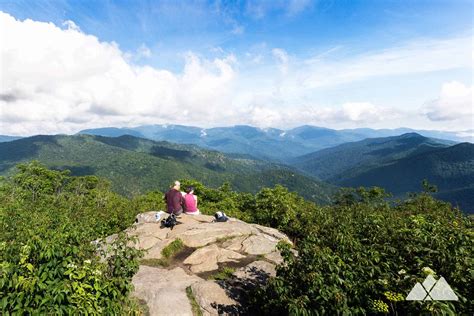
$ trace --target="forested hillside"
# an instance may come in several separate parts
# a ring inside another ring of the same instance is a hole
[[[408,192],[413,192],[417,190],[417,183],[426,179],[430,183],[436,185],[438,191],[437,196],[442,199],[460,207],[464,211],[470,213],[474,213],[474,145],[469,143],[462,143],[449,147],[410,155],[407,157],[396,160],[391,163],[359,173],[352,177],[348,177],[337,182],[339,184],[345,186],[379,186],[399,197]]]
[[[416,191],[423,180],[437,186],[439,198],[450,202],[467,212],[474,212],[473,188],[474,178],[474,145],[470,143],[465,143],[449,146],[446,142],[424,137],[417,134],[412,133],[394,137],[367,139],[359,142],[349,143],[316,152],[299,158],[294,161],[294,166],[307,173],[336,185],[351,187],[366,186],[380,186],[398,198],[406,197],[407,193]]]
[[[449,145],[444,141],[427,138],[415,133],[409,133],[398,136],[378,138],[371,138],[356,142],[347,143],[299,157],[293,160],[292,165],[308,173],[323,179],[335,182],[345,178],[349,177],[354,173],[362,172],[365,170],[383,165],[394,160],[405,157],[411,154],[434,150],[438,148],[443,148]]]
[[[328,203],[333,187],[324,183],[302,175],[286,167],[252,159],[237,158],[213,151],[204,150],[194,146],[173,144],[166,142],[156,142],[127,135],[115,138],[85,135],[68,136],[64,135],[56,136],[36,136],[0,144],[0,174],[9,174],[18,162],[37,160],[52,168],[61,170],[66,169],[71,170],[74,175],[98,175],[110,180],[115,191],[127,195],[134,195],[157,189],[166,190],[175,179],[187,178],[199,180],[207,185],[217,187],[228,181],[237,191],[254,192],[263,187],[281,184],[311,200]]]

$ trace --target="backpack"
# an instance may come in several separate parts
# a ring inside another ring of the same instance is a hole
[[[228,218],[225,213],[219,211],[215,213],[214,218],[215,216],[215,221],[218,222],[225,222],[229,219]]]
[[[170,214],[166,219],[162,220],[161,224],[165,227],[167,227],[171,229],[172,230],[177,223],[178,223],[175,214]]]

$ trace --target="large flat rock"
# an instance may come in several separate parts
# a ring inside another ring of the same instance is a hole
[[[162,257],[162,250],[172,242],[174,240],[167,239],[165,240],[160,240],[147,250],[143,258],[146,259],[161,259]]]
[[[217,260],[218,252],[218,248],[216,244],[201,248],[195,251],[188,257],[182,263],[191,265],[190,269],[194,273],[201,273],[201,272],[217,270],[218,268]]]
[[[229,313],[229,311],[236,310],[238,303],[234,300],[228,297],[226,291],[216,283],[212,281],[203,281],[198,282],[194,283],[191,287],[192,292],[204,315],[220,315]]]
[[[233,276],[239,279],[260,283],[264,283],[269,277],[275,277],[276,275],[275,265],[266,261],[259,260],[251,263],[245,267],[241,268],[234,272]]]
[[[155,316],[164,315],[162,316],[186,315],[193,316],[191,306],[186,294],[186,288],[191,285],[202,280],[202,279],[196,276],[187,274],[183,269],[178,267],[174,269],[170,270],[154,267],[140,266],[138,273],[133,278],[132,282],[135,288],[133,295],[141,299],[145,300],[149,308],[150,316]]]
[[[209,244],[214,243],[218,240],[226,238],[247,235],[257,232],[256,229],[245,223],[228,221],[230,222],[216,223],[204,223],[191,227],[187,230],[175,229],[168,234],[168,238],[174,238],[178,237],[183,241],[186,246],[194,248],[205,246]]]
[[[249,237],[242,242],[242,251],[248,254],[255,255],[263,255],[268,254],[274,251],[279,240],[269,235],[263,234],[254,235]]]
[[[185,289],[190,286],[204,315],[230,314],[235,315],[245,311],[246,294],[254,288],[263,285],[268,278],[275,275],[275,264],[281,263],[282,259],[275,247],[280,240],[290,242],[287,236],[275,229],[234,219],[221,223],[214,222],[214,216],[181,214],[178,218],[179,224],[172,229],[161,227],[161,223],[155,220],[155,212],[148,212],[137,216],[137,223],[125,231],[128,235],[138,237],[135,247],[146,250],[144,259],[161,259],[163,249],[176,239],[181,239],[186,247],[166,261],[167,267],[154,267],[142,265],[132,281],[135,288],[133,295],[145,301],[151,315],[192,315],[192,309]],[[218,281],[204,280],[196,274],[208,275],[223,267],[238,268],[230,278]],[[113,235],[106,239],[105,245],[112,242],[117,236]],[[161,219],[166,218],[169,214],[164,214]],[[264,257],[264,260],[256,260]]]
[[[145,223],[137,224],[133,225],[130,229],[127,230],[127,233],[131,236],[137,236],[140,238],[147,236],[152,236],[159,239],[166,239],[169,232],[169,229],[161,228],[161,224],[158,222],[154,222],[152,223]]]
[[[249,237],[250,236],[239,236],[227,240],[222,243],[222,247],[226,249],[234,251],[239,252],[242,250],[243,246],[243,241]]]
[[[218,247],[216,244],[213,244],[199,249],[195,251],[182,262],[185,264],[191,265],[190,270],[194,273],[198,273],[216,270],[218,269],[218,263],[235,262],[246,257],[236,252]]]
[[[274,228],[263,226],[256,224],[249,224],[253,227],[259,230],[260,232],[275,238],[279,240],[283,240],[291,244],[293,244],[292,243],[288,237],[286,235]]]

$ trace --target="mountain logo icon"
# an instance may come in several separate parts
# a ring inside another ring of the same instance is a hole
[[[417,282],[410,292],[406,298],[406,300],[411,301],[429,301],[434,300],[457,301],[458,297],[443,277],[438,280],[436,280],[430,273],[422,283]]]

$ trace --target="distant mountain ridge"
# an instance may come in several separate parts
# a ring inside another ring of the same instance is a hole
[[[291,161],[291,165],[319,178],[335,182],[344,177],[347,177],[352,168],[356,172],[360,172],[372,166],[378,166],[396,159],[402,158],[412,153],[428,151],[441,147],[443,148],[453,144],[447,141],[428,138],[415,133],[409,133],[397,136],[374,138],[368,138],[361,141],[345,143],[337,146],[321,150],[305,155],[296,158]]]
[[[439,188],[438,197],[457,205],[466,212],[474,212],[474,144],[464,143],[449,145],[442,141],[425,137],[415,133],[410,133],[399,136],[393,137],[367,139],[362,141],[344,144],[305,155],[293,160],[293,165],[300,170],[336,185],[352,187],[363,186],[381,186],[396,197],[403,197],[407,192],[420,192],[421,182],[425,179]]]
[[[51,168],[71,170],[74,175],[98,175],[110,180],[115,191],[127,195],[132,195],[158,189],[163,191],[167,189],[172,181],[182,178],[198,180],[209,186],[218,186],[227,181],[237,190],[247,192],[255,192],[261,188],[281,184],[309,199],[320,202],[328,202],[334,190],[333,186],[303,175],[289,167],[257,160],[240,157],[202,149],[194,145],[182,145],[165,142],[159,142],[128,135],[117,137],[110,137],[86,135],[77,135],[73,136],[61,135],[49,136],[39,135],[8,142],[0,143],[0,175],[7,175],[17,163],[34,160],[38,160]]]
[[[432,131],[416,131],[404,128],[391,130],[387,129],[376,130],[366,128],[337,130],[307,125],[287,130],[271,128],[264,129],[243,125],[228,127],[205,128],[179,125],[145,125],[132,128],[119,128],[115,127],[83,130],[77,133],[106,136],[113,136],[130,135],[155,140],[164,140],[177,143],[192,144],[205,148],[221,151],[227,153],[233,153],[249,155],[262,159],[283,162],[287,162],[296,157],[314,152],[318,150],[335,146],[348,142],[360,141],[366,138],[396,136],[410,132],[417,132],[427,137],[433,137],[447,140],[452,142],[472,141],[473,138],[456,136],[457,133]]]
[[[0,142],[7,142],[15,140],[22,138],[23,137],[17,136],[1,135],[0,136]]]

